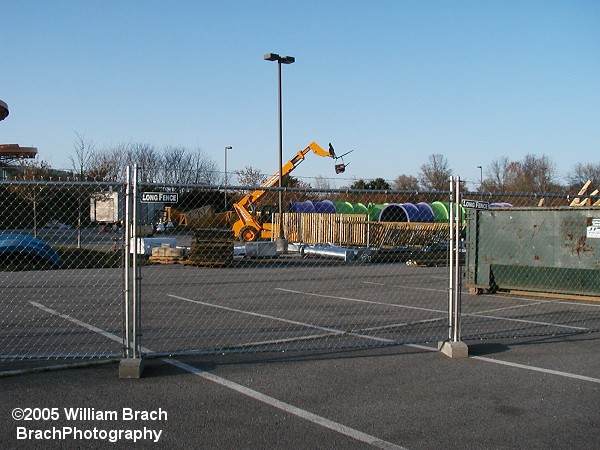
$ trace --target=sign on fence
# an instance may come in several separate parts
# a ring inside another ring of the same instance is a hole
[[[178,193],[166,192],[141,192],[141,203],[178,203]]]
[[[489,208],[489,202],[462,199],[462,205],[464,208],[473,209],[484,210],[488,210]]]

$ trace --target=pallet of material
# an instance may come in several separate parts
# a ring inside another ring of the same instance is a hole
[[[449,238],[449,225],[446,223],[430,223],[408,222],[378,222],[370,224],[370,244],[376,247],[396,247],[400,246],[415,247],[419,247],[426,246],[445,241]]]
[[[152,248],[152,254],[149,258],[149,261],[162,264],[174,264],[178,263],[184,259],[184,249],[180,248],[174,248],[167,244],[162,244],[161,247]]]
[[[233,260],[227,261],[223,260],[217,261],[212,261],[193,259],[195,260],[182,260],[177,263],[188,266],[207,267],[226,267],[230,265]]]
[[[188,253],[188,259],[182,264],[201,266],[225,266],[230,264],[233,260],[233,232],[229,229],[202,228],[194,230],[194,239],[191,245],[191,249]]]
[[[356,246],[365,245],[365,240],[368,216],[364,214],[340,214],[318,213],[284,213],[283,218],[284,232],[290,242],[301,242],[309,244],[331,243],[337,245]],[[279,214],[273,214],[274,221],[273,228],[275,230],[279,229]]]
[[[365,214],[294,213],[283,213],[284,231],[289,241],[311,244],[328,243],[341,246],[404,247],[419,247],[445,241],[449,239],[449,223],[395,222],[371,222]],[[279,214],[274,214],[274,224],[273,229],[279,229]]]
[[[176,264],[181,263],[185,260],[183,256],[150,256],[148,261],[163,264]]]

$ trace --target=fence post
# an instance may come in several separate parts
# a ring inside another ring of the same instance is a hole
[[[130,278],[131,252],[131,225],[130,220],[131,198],[130,167],[126,167],[125,177],[124,214],[124,227],[123,242],[124,246],[123,265],[123,284],[124,330],[124,358],[131,358],[131,341],[130,332],[131,328],[130,321]]]
[[[449,256],[449,278],[448,301],[448,340],[438,343],[438,349],[443,353],[452,358],[464,358],[468,356],[468,348],[466,344],[461,341],[460,327],[461,309],[461,285],[460,262],[461,210],[460,193],[460,176],[451,176],[450,181],[449,224],[450,229]]]
[[[125,328],[124,332],[125,338],[125,354],[119,365],[119,378],[140,378],[143,370],[143,361],[139,343],[140,323],[140,277],[138,261],[139,245],[137,219],[138,187],[137,189],[138,168],[135,164],[132,171],[129,165],[126,169],[126,186],[124,216],[125,229],[123,237],[124,241],[124,304]]]

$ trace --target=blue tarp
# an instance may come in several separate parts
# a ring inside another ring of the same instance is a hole
[[[36,256],[40,257],[43,260],[55,266],[59,266],[61,264],[59,254],[54,250],[45,242],[27,235],[15,234],[0,234],[0,258],[4,255],[13,255]]]

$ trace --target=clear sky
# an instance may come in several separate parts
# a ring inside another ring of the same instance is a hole
[[[550,156],[562,177],[578,162],[600,162],[600,1],[510,0],[445,1],[407,0],[317,0],[75,1],[4,0],[0,5],[0,98],[10,106],[10,116],[0,124],[0,142],[38,147],[40,158],[57,168],[69,168],[77,131],[99,149],[126,142],[199,147],[223,169],[225,145],[234,147],[228,153],[228,172],[250,166],[270,175],[278,165],[277,64],[262,59],[269,52],[295,56],[295,64],[283,66],[283,144],[284,161],[314,140],[325,147],[331,141],[338,154],[354,150],[345,160],[349,169],[335,185],[348,184],[350,179],[382,177],[391,181],[401,174],[416,175],[431,153],[444,154],[453,170],[475,188],[479,182],[479,164],[485,167],[502,155],[518,161],[527,153]],[[294,173],[294,177],[335,176],[332,163],[317,157],[307,159]]]

